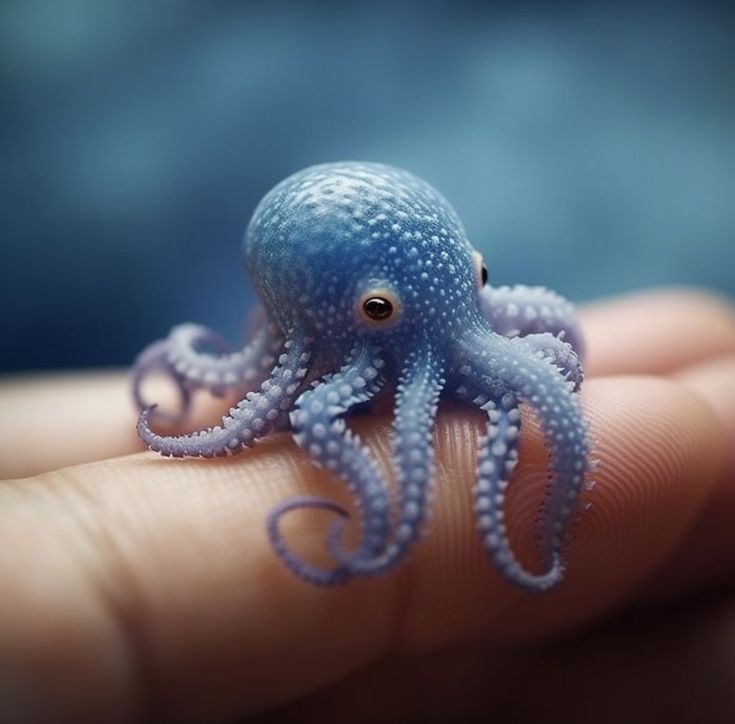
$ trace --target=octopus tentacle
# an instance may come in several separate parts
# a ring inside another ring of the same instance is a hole
[[[563,543],[564,529],[583,486],[587,463],[588,445],[585,426],[576,394],[559,369],[547,361],[527,354],[523,340],[493,337],[493,350],[472,353],[472,363],[459,369],[477,384],[479,379],[484,385],[484,397],[476,400],[489,414],[488,433],[481,447],[476,494],[476,504],[485,547],[501,574],[512,583],[531,591],[545,591],[559,583],[564,576]],[[551,477],[547,489],[539,525],[540,548],[544,569],[542,573],[533,573],[525,569],[513,553],[504,523],[505,487],[517,457],[516,448],[520,417],[515,400],[530,405],[539,420],[550,457]]]
[[[180,325],[171,330],[168,360],[176,371],[194,384],[208,387],[211,391],[223,393],[226,389],[243,384],[252,384],[256,379],[265,377],[275,362],[275,356],[283,344],[283,336],[276,325],[272,323],[264,323],[258,330],[250,343],[244,348],[238,351],[215,356],[198,351],[197,347],[203,344],[209,344],[223,351],[227,350],[226,345],[217,334],[199,325],[190,324]]]
[[[333,512],[346,519],[349,515],[346,509],[336,503],[327,499],[307,496],[301,496],[283,502],[278,505],[269,513],[266,523],[267,533],[273,549],[288,569],[303,580],[312,584],[326,586],[336,585],[347,582],[351,576],[349,572],[343,565],[330,570],[325,570],[310,564],[301,559],[288,548],[280,531],[280,519],[286,514],[292,511],[313,508]]]
[[[380,471],[369,452],[346,426],[342,416],[353,406],[372,399],[384,383],[380,371],[385,366],[378,349],[363,341],[353,352],[338,372],[324,377],[300,396],[290,417],[296,442],[308,453],[315,464],[328,470],[345,482],[355,498],[362,520],[362,537],[357,549],[351,556],[361,557],[375,555],[384,547],[389,528],[389,508],[388,493]],[[350,574],[341,561],[334,570],[322,570],[305,563],[288,550],[279,531],[279,520],[285,513],[302,508],[319,508],[336,512],[344,519],[348,514],[342,507],[328,500],[308,497],[287,501],[270,512],[267,524],[268,534],[275,551],[294,574],[310,582],[322,585],[332,585],[346,581]],[[336,549],[345,521],[340,519],[331,528],[327,538],[329,550]]]
[[[389,512],[388,493],[379,469],[369,452],[346,426],[342,416],[353,406],[372,399],[380,390],[384,382],[380,371],[385,365],[378,349],[363,341],[353,352],[338,373],[327,375],[300,396],[291,415],[294,439],[308,453],[315,464],[328,470],[345,482],[355,498],[362,520],[363,534],[356,555],[374,555],[384,547],[389,527]],[[286,513],[301,508],[319,508],[336,512],[346,519],[348,512],[331,501],[320,498],[299,498],[284,502],[268,515],[267,529],[272,545],[285,564],[298,576],[313,583],[332,585],[346,581],[350,574],[343,564],[330,571],[318,569],[303,562],[287,549],[278,528],[279,519]],[[329,550],[337,550],[345,520],[339,520],[330,529],[327,539]]]
[[[239,351],[231,352],[229,346],[223,338],[215,332],[203,326],[191,323],[179,325],[173,328],[166,339],[155,342],[143,351],[136,361],[133,371],[133,393],[136,404],[140,410],[150,407],[143,398],[141,388],[143,381],[151,370],[163,370],[176,385],[182,400],[178,413],[166,413],[156,408],[155,416],[179,422],[187,415],[190,403],[190,392],[203,387],[216,396],[222,396],[230,389],[247,386],[256,387],[267,377],[275,361],[275,356],[283,343],[283,337],[275,324],[262,322],[251,342]],[[206,346],[213,348],[215,355],[200,350]]]
[[[580,359],[570,343],[550,333],[534,333],[522,338],[522,341],[528,349],[538,357],[547,361],[560,369],[565,378],[573,384],[573,391],[579,391],[584,378],[583,369]]]
[[[338,559],[345,563],[353,574],[372,575],[386,572],[403,561],[421,532],[426,521],[434,470],[432,436],[440,393],[446,381],[442,378],[443,361],[432,348],[410,353],[405,361],[396,390],[393,436],[393,462],[399,494],[399,515],[392,540],[378,556],[359,556],[333,551]]]
[[[152,371],[159,370],[164,371],[176,386],[179,397],[179,407],[177,412],[171,413],[155,408],[156,417],[173,423],[182,421],[188,413],[191,403],[191,390],[186,384],[184,379],[172,368],[167,359],[169,345],[167,340],[162,339],[154,342],[144,349],[136,359],[131,375],[132,391],[134,402],[138,410],[142,411],[150,406],[144,399],[142,395],[142,387],[143,381]]]
[[[247,447],[274,428],[279,420],[291,406],[292,399],[303,383],[311,353],[312,339],[300,335],[291,335],[283,344],[283,351],[270,375],[261,385],[258,391],[251,391],[222,420],[221,425],[185,435],[175,436],[165,436],[154,433],[149,426],[150,409],[144,410],[140,415],[137,428],[139,436],[150,449],[166,456],[183,457],[210,457],[236,453]]]
[[[483,287],[479,296],[480,307],[496,333],[509,337],[522,336],[543,333],[549,333],[560,338],[569,343],[580,358],[584,356],[584,344],[582,332],[575,315],[574,305],[559,294],[540,286],[514,285],[516,286]]]

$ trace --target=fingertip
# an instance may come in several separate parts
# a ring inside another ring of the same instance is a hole
[[[730,581],[735,573],[735,538],[732,534],[732,522],[735,517],[735,400],[735,354],[692,365],[676,375],[678,381],[693,391],[711,410],[718,422],[725,452],[725,461],[712,494],[690,533],[661,571],[650,583],[646,591],[646,599],[650,602],[660,601],[664,598],[716,590]]]
[[[619,560],[625,567],[624,573],[631,581],[640,580],[675,547],[701,511],[712,493],[723,462],[725,444],[718,421],[709,407],[688,388],[677,381],[659,377],[607,377],[590,386],[585,405],[592,432],[594,456],[600,461],[594,473],[597,484],[588,498],[592,503],[588,523],[597,529],[596,541],[626,547],[628,556]]]
[[[680,370],[676,376],[677,380],[691,389],[702,400],[709,405],[722,424],[725,436],[730,440],[735,440],[735,354],[708,359]]]
[[[5,479],[31,476],[73,465],[125,455],[144,448],[136,433],[136,424],[139,414],[134,403],[129,375],[113,371],[89,373],[59,373],[48,375],[25,375],[0,380],[0,437],[4,445],[0,461],[0,478]],[[212,399],[205,393],[193,395],[191,413],[185,424],[172,424],[179,399],[177,387],[163,376],[152,373],[146,381],[146,399],[156,400],[159,405],[149,418],[170,434],[178,434],[221,420],[223,401]]]
[[[725,354],[735,353],[735,307],[730,299],[715,293],[694,288],[665,288],[601,301],[581,307],[579,314],[587,343],[588,353],[584,370],[589,377],[613,374],[667,374],[702,360]]]

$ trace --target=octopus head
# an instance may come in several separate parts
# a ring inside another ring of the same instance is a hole
[[[246,268],[270,314],[284,329],[301,328],[317,338],[349,341],[360,335],[405,338],[412,335],[438,337],[455,334],[472,319],[479,319],[478,292],[486,274],[480,256],[472,249],[455,211],[436,189],[409,173],[385,165],[370,163],[343,162],[313,166],[293,175],[272,189],[259,204],[246,231],[243,251]]]

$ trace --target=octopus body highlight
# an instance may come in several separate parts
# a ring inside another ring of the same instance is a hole
[[[265,527],[275,552],[295,575],[315,584],[331,585],[390,571],[407,558],[426,521],[434,471],[432,433],[440,398],[453,398],[480,408],[487,416],[486,433],[479,446],[474,506],[482,543],[498,572],[508,581],[530,591],[546,591],[560,582],[564,574],[564,531],[578,506],[589,466],[587,433],[577,397],[582,381],[582,338],[570,303],[546,288],[521,286],[493,288],[487,284],[487,267],[469,242],[456,212],[434,187],[406,172],[381,164],[346,162],[312,166],[282,181],[261,200],[245,233],[243,262],[262,302],[257,329],[244,349],[232,352],[215,332],[193,324],[176,326],[167,339],[152,343],[139,357],[133,371],[134,397],[141,411],[137,432],[150,449],[167,456],[211,457],[239,453],[276,429],[288,428],[309,458],[347,486],[359,511],[361,530],[358,545],[348,549],[341,538],[348,511],[328,499],[303,497],[283,502],[270,513]],[[538,525],[542,571],[530,571],[516,558],[505,527],[504,507],[509,480],[518,458],[522,404],[528,406],[540,424],[550,458],[550,475]],[[152,369],[163,370],[179,387],[182,405],[176,420],[185,418],[193,390],[204,388],[217,395],[242,389],[242,400],[214,427],[180,436],[163,436],[151,430],[151,419],[163,413],[145,403],[140,383]],[[394,391],[393,462],[399,509],[392,515],[388,485],[370,453],[346,425],[345,415],[358,405],[367,407],[382,390]],[[320,508],[337,514],[325,541],[335,564],[325,569],[307,563],[286,545],[279,526],[283,515],[304,508]]]

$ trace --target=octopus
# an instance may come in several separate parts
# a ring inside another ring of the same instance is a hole
[[[542,287],[489,285],[487,266],[469,241],[456,212],[436,189],[408,172],[377,163],[341,162],[317,165],[293,174],[272,189],[259,203],[245,233],[242,251],[245,268],[260,299],[250,340],[235,352],[213,331],[195,324],[182,324],[141,352],[133,370],[133,394],[140,411],[137,432],[149,449],[165,456],[210,458],[238,454],[272,432],[288,430],[311,461],[347,487],[357,513],[359,540],[348,547],[344,536],[349,510],[330,499],[305,495],[281,502],[268,516],[265,529],[275,553],[297,577],[324,587],[391,571],[405,561],[425,527],[432,497],[434,470],[433,430],[440,401],[449,400],[478,408],[486,417],[486,428],[478,443],[474,511],[482,545],[498,573],[510,583],[532,592],[548,591],[564,578],[568,525],[578,516],[590,466],[588,436],[579,401],[583,339],[570,302]],[[549,459],[547,481],[537,521],[538,564],[524,565],[511,544],[504,513],[509,481],[517,465],[523,406],[537,419]],[[286,544],[281,525],[284,515],[306,508],[330,511],[335,517],[325,536],[330,565],[312,565]],[[391,485],[369,450],[347,424],[349,413],[370,411],[384,395],[393,395]],[[201,388],[219,396],[237,392],[239,401],[216,426],[182,435],[161,435],[150,427],[157,418],[184,419],[193,393]],[[153,369],[168,375],[180,391],[181,407],[177,414],[164,413],[143,399],[140,385]]]

